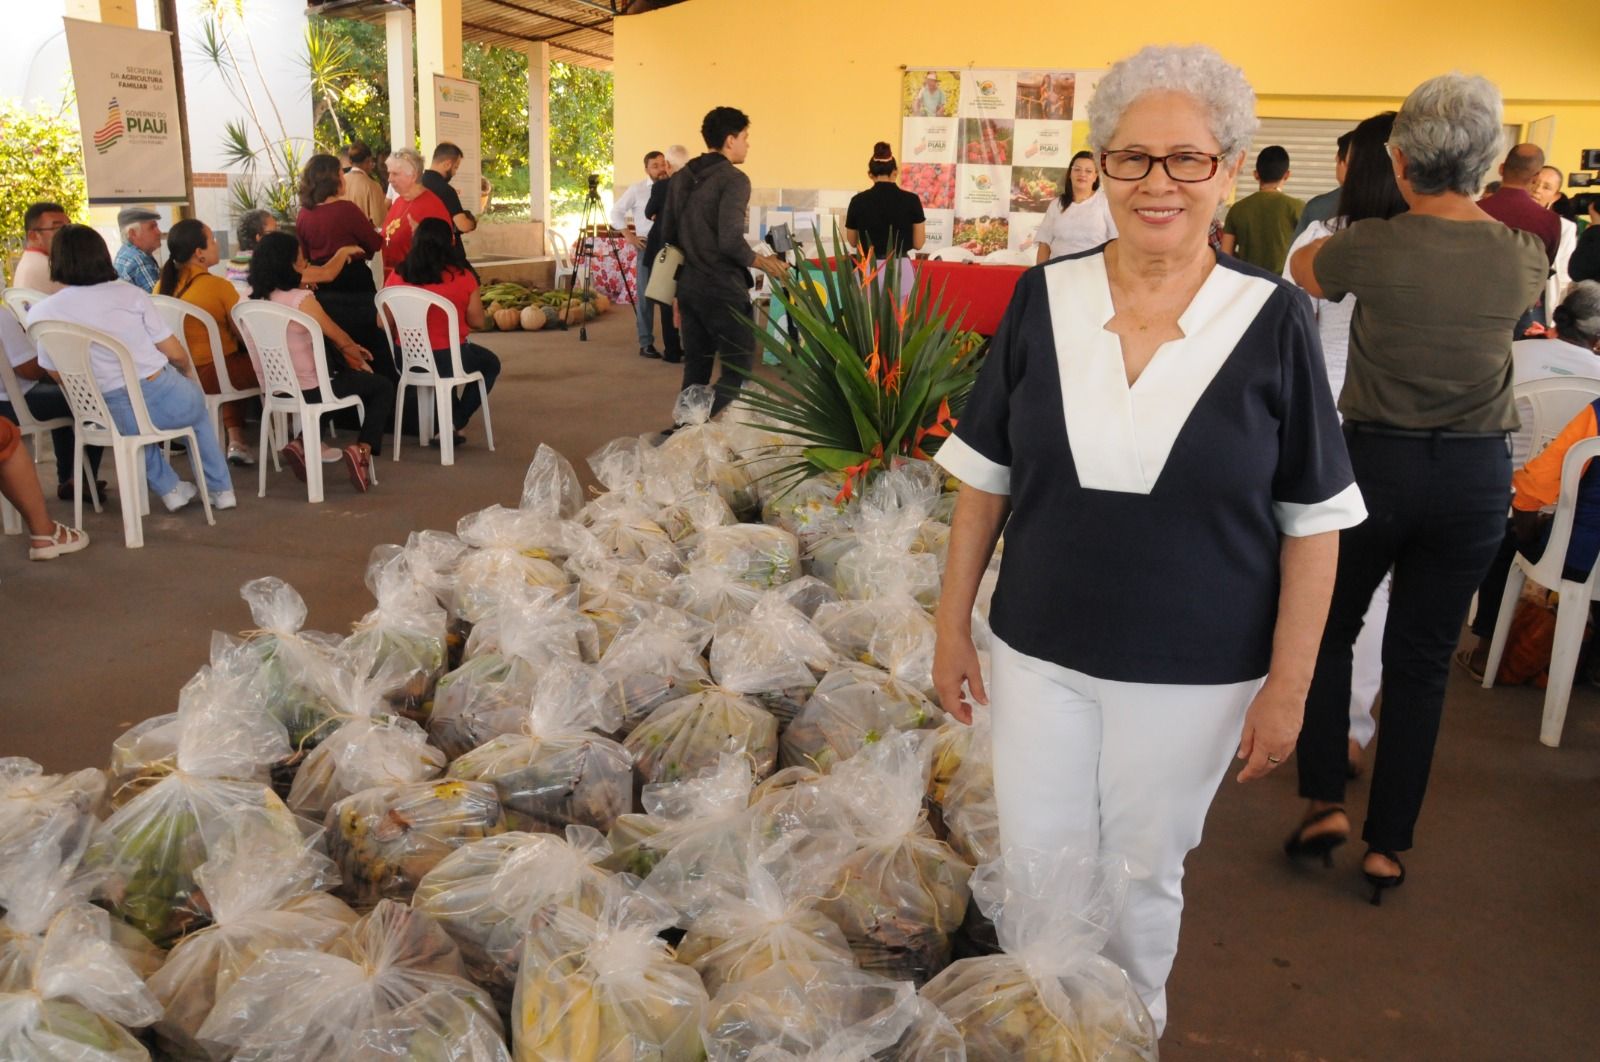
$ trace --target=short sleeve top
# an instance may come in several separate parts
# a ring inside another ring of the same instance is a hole
[[[28,315],[29,325],[42,321],[63,321],[78,324],[107,333],[121,341],[131,355],[135,372],[141,378],[149,377],[166,366],[169,360],[155,345],[173,336],[149,295],[132,284],[118,280],[91,285],[69,286],[35,305]],[[94,344],[90,346],[92,372],[103,392],[123,390],[127,384],[115,355],[107,348]],[[39,349],[40,367],[49,370],[57,369],[45,349]]]
[[[451,223],[451,218],[441,200],[430,191],[425,190],[413,200],[398,196],[391,205],[384,226],[383,263],[385,270],[392,271],[404,260],[409,251],[416,225],[425,218],[432,217]]]
[[[1367,219],[1343,229],[1322,245],[1313,266],[1318,284],[1331,301],[1355,294],[1346,375],[1338,406],[1348,420],[1415,430],[1433,430],[1468,433],[1509,431],[1518,426],[1512,396],[1512,342],[1516,323],[1542,292],[1549,265],[1539,237],[1495,222],[1466,222],[1406,213],[1387,220]]]
[[[1049,245],[1051,257],[1066,256],[1097,248],[1117,237],[1118,233],[1105,195],[1097,190],[1091,197],[1068,208],[1062,208],[1059,198],[1053,201],[1047,209],[1045,218],[1035,233],[1035,243]]]
[[[454,226],[454,216],[465,212],[459,195],[447,179],[435,170],[429,169],[422,174],[421,181],[428,190],[438,197]]]
[[[238,345],[229,313],[240,298],[239,290],[226,279],[192,264],[182,272],[175,290],[168,293],[158,284],[158,293],[181,299],[210,315],[216,322],[224,357],[237,353]],[[204,326],[196,320],[186,319],[184,326],[184,341],[196,366],[212,364],[215,354],[211,349],[210,338]]]
[[[877,258],[906,256],[910,252],[914,226],[925,221],[924,209],[918,196],[899,187],[893,181],[881,181],[850,199],[844,226],[859,233],[863,252],[870,248]]]
[[[316,355],[310,331],[298,323],[290,323],[286,335],[287,346],[298,384],[302,390],[312,390],[320,386],[316,365]],[[304,301],[313,294],[309,289],[297,288],[275,291],[270,294],[269,301],[295,309],[301,309]],[[260,365],[255,365],[259,380],[267,380]]]
[[[955,433],[938,450],[936,460],[965,484],[1011,497],[1006,546],[990,618],[994,633],[1018,652],[1105,680],[1173,684],[1224,684],[1256,679],[1268,672],[1279,589],[1280,535],[1303,536],[1351,527],[1366,517],[1347,457],[1306,295],[1276,276],[1227,258],[1218,262],[1179,321],[1184,336],[1161,347],[1133,385],[1128,386],[1119,337],[1104,328],[1114,314],[1103,253],[1098,250],[1029,269],[1020,280]]]
[[[441,283],[410,285],[394,272],[386,278],[385,287],[415,286],[448,299],[456,308],[459,333],[457,338],[462,342],[466,341],[470,331],[467,319],[467,308],[470,298],[478,290],[478,280],[471,272],[456,267],[445,270]],[[449,350],[450,338],[444,313],[437,309],[430,309],[427,319],[428,333],[430,348],[435,351]]]
[[[36,352],[21,323],[14,315],[8,312],[0,312],[0,345],[9,365],[14,368],[36,359]],[[13,403],[33,388],[37,381],[17,376],[16,381],[20,394],[16,396],[8,394],[5,384],[0,379],[0,400]]]

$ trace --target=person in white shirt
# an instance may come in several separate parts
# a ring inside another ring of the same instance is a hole
[[[1577,245],[1578,234],[1576,222],[1561,216],[1561,232],[1544,301],[1547,316],[1552,314],[1563,298],[1571,281],[1569,264]],[[1529,187],[1529,195],[1541,206],[1549,210],[1560,196],[1565,174],[1555,167],[1548,165],[1542,168]]]
[[[16,406],[22,404],[36,421],[46,421],[70,415],[70,408],[64,393],[38,363],[36,352],[21,323],[9,310],[0,307],[0,347],[11,367],[18,394],[9,393],[4,378],[0,376],[0,417],[21,424]],[[74,465],[75,433],[71,426],[54,428],[51,433],[57,473],[57,497],[69,501],[73,496],[72,472]],[[85,447],[91,475],[97,475],[103,451],[102,447]],[[103,494],[107,485],[103,480],[96,480],[97,489]]]
[[[12,286],[51,295],[62,286],[50,279],[49,264],[49,253],[55,234],[69,223],[64,208],[56,203],[38,202],[30,205],[24,215],[25,247],[12,278]]]
[[[641,357],[660,357],[654,345],[653,315],[649,303],[643,296],[643,289],[648,283],[649,267],[644,254],[645,242],[653,223],[645,214],[653,185],[670,174],[670,168],[663,152],[653,149],[644,156],[644,164],[647,176],[631,185],[615,198],[610,215],[611,226],[622,233],[637,255],[636,275],[633,284],[636,327]]]
[[[158,428],[192,427],[197,441],[201,465],[214,509],[225,510],[237,506],[228,467],[199,384],[189,376],[189,361],[181,344],[165,323],[150,296],[137,287],[118,278],[104,239],[91,227],[72,224],[58,232],[51,254],[52,274],[64,287],[30,309],[28,325],[46,321],[68,322],[105,332],[121,342],[131,357],[151,422]],[[137,427],[120,362],[112,351],[91,344],[91,369],[119,431],[135,435]],[[148,485],[170,512],[184,507],[199,494],[194,484],[179,480],[159,446],[143,447]],[[39,365],[48,372],[56,369],[47,349],[38,350]]]
[[[1096,248],[1117,237],[1117,230],[1104,195],[1100,191],[1099,173],[1091,151],[1078,151],[1069,164],[1067,186],[1056,200],[1052,201],[1034,237],[1038,252],[1038,264],[1054,258]]]

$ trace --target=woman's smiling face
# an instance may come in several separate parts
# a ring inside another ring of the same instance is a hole
[[[1194,183],[1174,181],[1159,162],[1153,165],[1147,175],[1137,180],[1104,179],[1101,183],[1121,240],[1138,253],[1156,255],[1199,251],[1204,246],[1212,218],[1232,186],[1244,158],[1242,153],[1234,159],[1223,159],[1210,179]],[[1160,91],[1144,94],[1127,107],[1107,145],[1107,151],[1135,151],[1156,157],[1188,152],[1217,156],[1223,149],[1211,131],[1204,108],[1194,97],[1178,92]]]

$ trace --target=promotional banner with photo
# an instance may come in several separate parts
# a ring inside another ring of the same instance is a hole
[[[979,257],[998,251],[1031,251],[1037,230],[1052,200],[1061,193],[1075,146],[1086,138],[1085,105],[1101,71],[909,68],[902,79],[901,185],[921,197],[928,220],[926,249],[960,245]]]
[[[68,18],[64,22],[84,149],[84,165],[88,199],[90,205],[140,204],[187,201],[179,112],[170,34]]]
[[[461,165],[449,182],[467,210],[476,214],[480,209],[482,167],[481,160],[480,97],[478,83],[436,74],[433,78],[434,85],[433,100],[437,133],[440,141],[456,144],[462,151]],[[432,146],[425,146],[425,150],[432,152]]]

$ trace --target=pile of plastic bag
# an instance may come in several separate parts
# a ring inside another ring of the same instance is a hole
[[[1116,869],[1087,859],[1000,852],[986,716],[967,727],[942,712],[931,685],[934,622],[952,502],[934,465],[908,461],[846,499],[836,477],[816,476],[778,494],[761,475],[798,442],[759,425],[709,420],[710,390],[687,391],[671,439],[620,438],[588,459],[603,490],[586,498],[571,464],[542,446],[526,474],[520,504],[465,515],[453,533],[429,530],[373,552],[365,574],[376,604],[344,637],[308,629],[305,601],[273,577],[246,584],[239,633],[214,635],[208,662],[176,696],[173,710],[128,729],[102,769],[52,777],[28,761],[0,759],[0,1058],[28,1061],[342,1059],[441,1062],[712,1060],[1069,1060],[1155,1058],[1153,1026],[1120,970],[1098,954],[1123,887]]]

